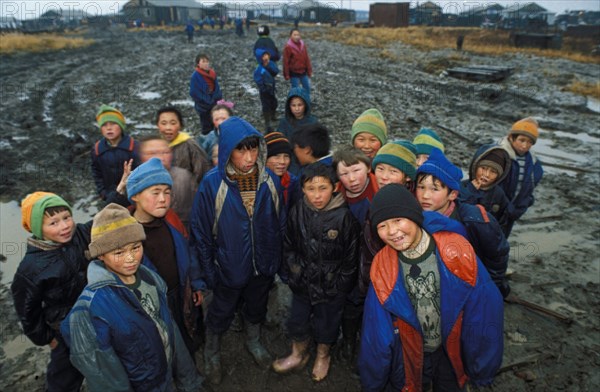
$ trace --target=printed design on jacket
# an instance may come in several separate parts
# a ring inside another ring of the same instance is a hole
[[[441,344],[441,310],[438,305],[440,300],[439,281],[436,285],[436,277],[434,272],[430,271],[425,275],[421,274],[421,270],[418,266],[414,265],[410,267],[410,272],[406,277],[406,287],[411,301],[415,306],[422,328],[425,342],[431,342],[432,347]]]

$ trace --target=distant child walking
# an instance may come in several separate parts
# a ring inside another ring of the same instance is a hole
[[[300,86],[306,90],[308,97],[310,97],[310,82],[309,78],[312,77],[312,66],[305,43],[301,38],[300,32],[296,27],[290,31],[290,36],[283,50],[283,71],[285,80],[290,80],[291,86],[292,88]]]
[[[207,54],[201,53],[196,56],[195,61],[195,70],[191,77],[189,93],[195,103],[195,109],[199,115],[202,127],[202,133],[207,135],[212,129],[212,120],[210,114],[212,108],[216,105],[218,101],[222,99],[222,93],[218,81],[216,73],[210,66],[210,61]]]
[[[276,111],[278,104],[276,96],[276,82],[275,78],[279,72],[279,69],[274,61],[270,61],[270,53],[265,49],[257,49],[256,51],[257,57],[260,56],[260,61],[254,73],[254,80],[259,91],[263,116],[265,123],[265,134],[276,124]]]

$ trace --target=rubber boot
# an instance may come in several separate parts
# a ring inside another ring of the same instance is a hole
[[[205,373],[208,380],[211,384],[217,385],[221,383],[222,377],[220,346],[220,335],[212,333],[209,328],[206,328],[206,338],[204,350]]]
[[[230,330],[237,332],[240,332],[244,330],[243,323],[243,319],[239,310],[235,310],[237,311],[234,314],[234,318],[230,326]]]
[[[287,357],[278,359],[273,362],[272,367],[275,372],[280,374],[284,374],[296,370],[301,370],[305,367],[308,362],[310,356],[307,352],[309,341],[307,340],[303,342],[292,341],[292,353]]]
[[[263,112],[263,117],[265,125],[265,130],[264,134],[268,133],[268,131],[267,130],[271,128],[271,113],[269,112]]]
[[[343,335],[341,351],[342,357],[344,360],[350,363],[353,361],[356,348],[357,334],[360,320],[354,319],[342,319],[342,333]]]
[[[271,366],[272,358],[266,349],[265,349],[260,341],[261,324],[253,324],[245,321],[246,333],[246,346],[248,350],[253,357],[256,363],[262,368],[268,368]]]
[[[322,381],[327,377],[330,365],[331,360],[330,351],[330,345],[326,344],[318,344],[315,362],[313,367],[311,376],[313,381],[318,382]]]

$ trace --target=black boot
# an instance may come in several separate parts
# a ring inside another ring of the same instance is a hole
[[[220,335],[212,333],[209,328],[206,328],[206,338],[204,350],[205,373],[208,380],[211,384],[217,385],[221,383],[222,377],[220,350]]]
[[[342,321],[342,333],[343,335],[341,351],[342,357],[345,360],[349,363],[352,363],[355,356],[356,348],[357,334],[359,326],[360,321],[352,318],[348,319],[344,318]]]
[[[246,347],[253,357],[255,361],[260,367],[265,368],[270,368],[272,361],[272,357],[264,347],[260,341],[260,336],[261,324],[253,324],[246,321],[245,322],[247,340],[246,341]]]

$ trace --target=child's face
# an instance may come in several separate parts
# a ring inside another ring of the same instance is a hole
[[[534,143],[530,137],[523,135],[516,135],[512,137],[511,142],[512,147],[515,151],[517,155],[522,156],[528,153]]]
[[[478,166],[475,173],[475,179],[479,182],[480,186],[484,187],[488,187],[495,183],[497,179],[499,174],[496,169],[488,166]]]
[[[206,71],[210,70],[210,62],[209,60],[205,58],[201,58],[198,62],[198,67],[201,69]]]
[[[166,140],[149,140],[141,143],[139,152],[140,156],[142,162],[145,162],[154,157],[159,158],[166,169],[170,169],[172,161],[173,156],[171,148]]]
[[[458,195],[458,191],[452,191],[438,180],[433,180],[432,176],[427,176],[417,182],[416,191],[416,197],[424,211],[436,211],[442,213],[449,207],[451,201],[455,200]]]
[[[142,221],[150,221],[156,218],[161,218],[165,216],[170,206],[171,200],[171,188],[167,185],[160,185],[154,185],[144,190],[131,198],[136,204],[136,217],[141,218]]]
[[[375,169],[375,175],[377,183],[380,189],[384,186],[390,184],[396,184],[405,185],[408,179],[404,172],[397,168],[391,165],[384,163],[378,163]]]
[[[266,66],[269,63],[270,59],[270,54],[267,52],[266,52],[261,56],[262,64]]]
[[[429,156],[429,154],[418,154],[416,157],[416,162],[417,168],[419,167],[428,160]]]
[[[181,124],[176,114],[172,112],[165,112],[160,115],[157,125],[160,133],[165,140],[170,143],[177,137],[181,129]]]
[[[353,145],[367,155],[371,159],[373,159],[378,151],[381,147],[381,142],[377,137],[372,134],[366,132],[358,133],[354,139]]]
[[[304,117],[306,105],[303,99],[299,97],[293,97],[290,101],[290,110],[296,119],[301,119]]]
[[[122,131],[119,125],[114,122],[108,121],[101,126],[101,132],[103,136],[109,141],[109,143],[114,145],[120,141],[122,135]]]
[[[212,112],[212,119],[215,129],[219,127],[222,122],[223,122],[230,117],[229,113],[227,110],[223,109],[219,109]]]
[[[339,162],[337,168],[337,174],[345,189],[349,192],[355,194],[359,194],[363,192],[368,183],[368,179],[369,167],[363,162],[348,166],[343,162]]]
[[[296,157],[300,165],[303,166],[314,162],[315,160],[312,155],[312,149],[309,147],[301,147],[296,144],[295,143],[293,150]]]
[[[291,162],[291,158],[289,154],[285,153],[281,153],[272,156],[268,158],[266,162],[266,166],[278,176],[280,177],[285,174]]]
[[[98,256],[99,260],[103,261],[107,269],[116,274],[124,284],[131,284],[135,283],[135,274],[139,267],[143,256],[143,247],[142,242],[138,241],[138,242],[128,244],[102,255]]]
[[[259,149],[257,146],[252,148],[233,149],[230,159],[231,162],[237,170],[243,173],[247,173],[250,172],[257,162]]]
[[[300,41],[301,37],[301,35],[299,31],[295,30],[291,33],[290,39],[291,38],[294,42],[298,43]]]
[[[69,211],[66,210],[50,216],[45,213],[43,216],[42,227],[42,232],[43,240],[52,241],[56,243],[64,244],[70,242],[74,233],[75,224]]]
[[[410,249],[414,249],[418,244],[421,239],[422,231],[420,227],[414,222],[406,218],[399,217],[386,220],[377,225],[377,231],[380,238],[388,245],[398,251],[404,251]]]
[[[304,183],[302,188],[305,195],[309,203],[317,209],[320,210],[324,208],[328,204],[332,197],[334,189],[333,185],[328,178],[319,176],[313,178],[308,180]]]

